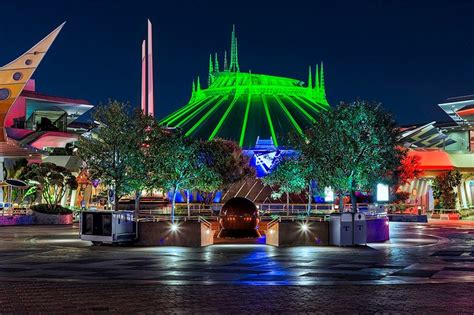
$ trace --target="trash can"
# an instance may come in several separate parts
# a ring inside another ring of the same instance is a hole
[[[353,227],[353,231],[354,235],[353,240],[355,245],[365,245],[367,242],[367,234],[366,221],[366,217],[364,213],[355,213],[354,216]]]
[[[353,217],[352,213],[335,213],[331,214],[330,221],[330,244],[338,246],[349,246],[353,245]]]

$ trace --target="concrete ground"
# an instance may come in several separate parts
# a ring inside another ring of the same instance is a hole
[[[131,313],[148,312],[157,313],[272,313],[319,312],[372,313],[376,312],[415,313],[474,313],[474,224],[459,222],[437,222],[427,224],[405,223],[390,223],[392,238],[390,242],[354,248],[317,247],[278,248],[262,245],[216,245],[204,248],[144,248],[125,246],[93,246],[88,242],[78,241],[78,229],[74,227],[26,226],[0,228],[0,313]]]

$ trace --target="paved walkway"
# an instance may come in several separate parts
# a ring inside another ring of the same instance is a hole
[[[459,223],[435,224],[390,223],[392,240],[386,243],[353,248],[319,247],[278,248],[262,245],[217,245],[204,248],[186,248],[168,247],[154,248],[115,246],[93,246],[78,239],[77,228],[40,226],[34,227],[0,227],[0,313],[38,311],[79,313],[96,312],[172,311],[231,312],[260,312],[285,311],[290,312],[335,311],[375,311],[474,312],[474,226]]]

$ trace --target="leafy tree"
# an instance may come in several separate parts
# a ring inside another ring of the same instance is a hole
[[[284,194],[286,195],[287,207],[287,215],[289,215],[289,193],[301,193],[307,186],[307,181],[305,175],[306,170],[300,158],[287,158],[282,160],[270,174],[262,178],[262,181],[264,185],[276,188],[272,194],[273,199],[280,198]]]
[[[432,187],[433,191],[434,198],[438,200],[438,206],[442,209],[456,209],[456,202],[457,194],[454,189],[461,184],[462,174],[457,170],[453,170],[442,174],[435,177]]]
[[[44,163],[40,164],[31,164],[26,167],[22,176],[21,179],[25,180],[28,184],[36,187],[36,190],[41,193],[42,198],[46,203],[47,208],[52,211],[57,210],[62,199],[65,195],[68,189],[73,190],[77,188],[78,184],[74,175],[69,170],[64,167],[56,165],[52,163]]]
[[[351,195],[353,210],[356,206],[355,191],[365,191],[372,190],[375,185],[387,176],[389,172],[394,170],[398,167],[403,156],[403,152],[397,149],[398,130],[391,115],[382,108],[380,104],[361,101],[350,103],[342,103],[332,110],[320,113],[314,125],[306,131],[304,136],[299,143],[299,149],[312,166],[312,174],[317,181],[319,187],[332,187],[339,198],[341,211],[343,197],[347,194]]]
[[[242,149],[236,142],[222,139],[215,139],[208,141],[200,141],[198,145],[198,157],[200,161],[207,169],[207,176],[202,176],[197,178],[198,182],[194,187],[203,193],[205,202],[208,203],[212,202],[217,191],[221,190],[225,190],[233,184],[250,177],[255,176],[255,169],[249,165],[249,159],[243,155]]]
[[[190,138],[186,138],[182,132],[178,130],[168,130],[157,126],[151,129],[148,135],[149,139],[149,145],[146,149],[146,168],[151,187],[162,188],[172,193],[172,206],[171,215],[173,223],[175,218],[175,210],[176,196],[180,189],[188,189],[194,187],[203,170],[208,171],[200,165],[197,153],[197,145],[196,141]]]
[[[399,164],[395,170],[389,172],[387,178],[387,182],[392,188],[392,193],[396,196],[401,186],[411,183],[412,180],[417,178],[423,175],[423,171],[421,168],[421,157],[418,155],[408,155],[407,149],[401,148],[397,148],[400,152],[400,157],[401,159]],[[403,193],[398,195],[403,196]],[[402,199],[405,197],[401,197]],[[409,198],[407,197],[405,200]]]
[[[151,119],[143,115],[140,111],[136,110],[131,113],[128,104],[110,100],[107,105],[102,105],[96,108],[93,117],[94,121],[99,125],[86,136],[81,137],[78,144],[78,155],[83,159],[85,166],[89,171],[91,178],[100,178],[104,184],[114,188],[114,209],[118,211],[119,199],[126,194],[133,192],[140,191],[147,182],[146,175],[141,167],[143,167],[140,151],[145,140],[146,134],[146,126],[151,123]]]

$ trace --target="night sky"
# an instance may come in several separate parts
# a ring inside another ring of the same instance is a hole
[[[28,49],[62,22],[68,22],[35,74],[38,91],[59,96],[84,98],[95,104],[103,103],[112,98],[139,104],[141,42],[146,36],[146,19],[150,18],[154,26],[155,110],[159,118],[186,104],[190,96],[192,79],[200,74],[203,86],[207,82],[208,54],[218,51],[221,63],[223,50],[229,50],[232,25],[236,23],[241,71],[278,75],[307,80],[307,67],[324,60],[328,99],[331,104],[358,99],[381,101],[388,110],[392,110],[400,124],[450,120],[436,104],[448,97],[474,94],[474,1],[375,1],[204,1],[179,0],[157,1],[84,1],[2,1],[0,24],[0,63],[5,64]]]

